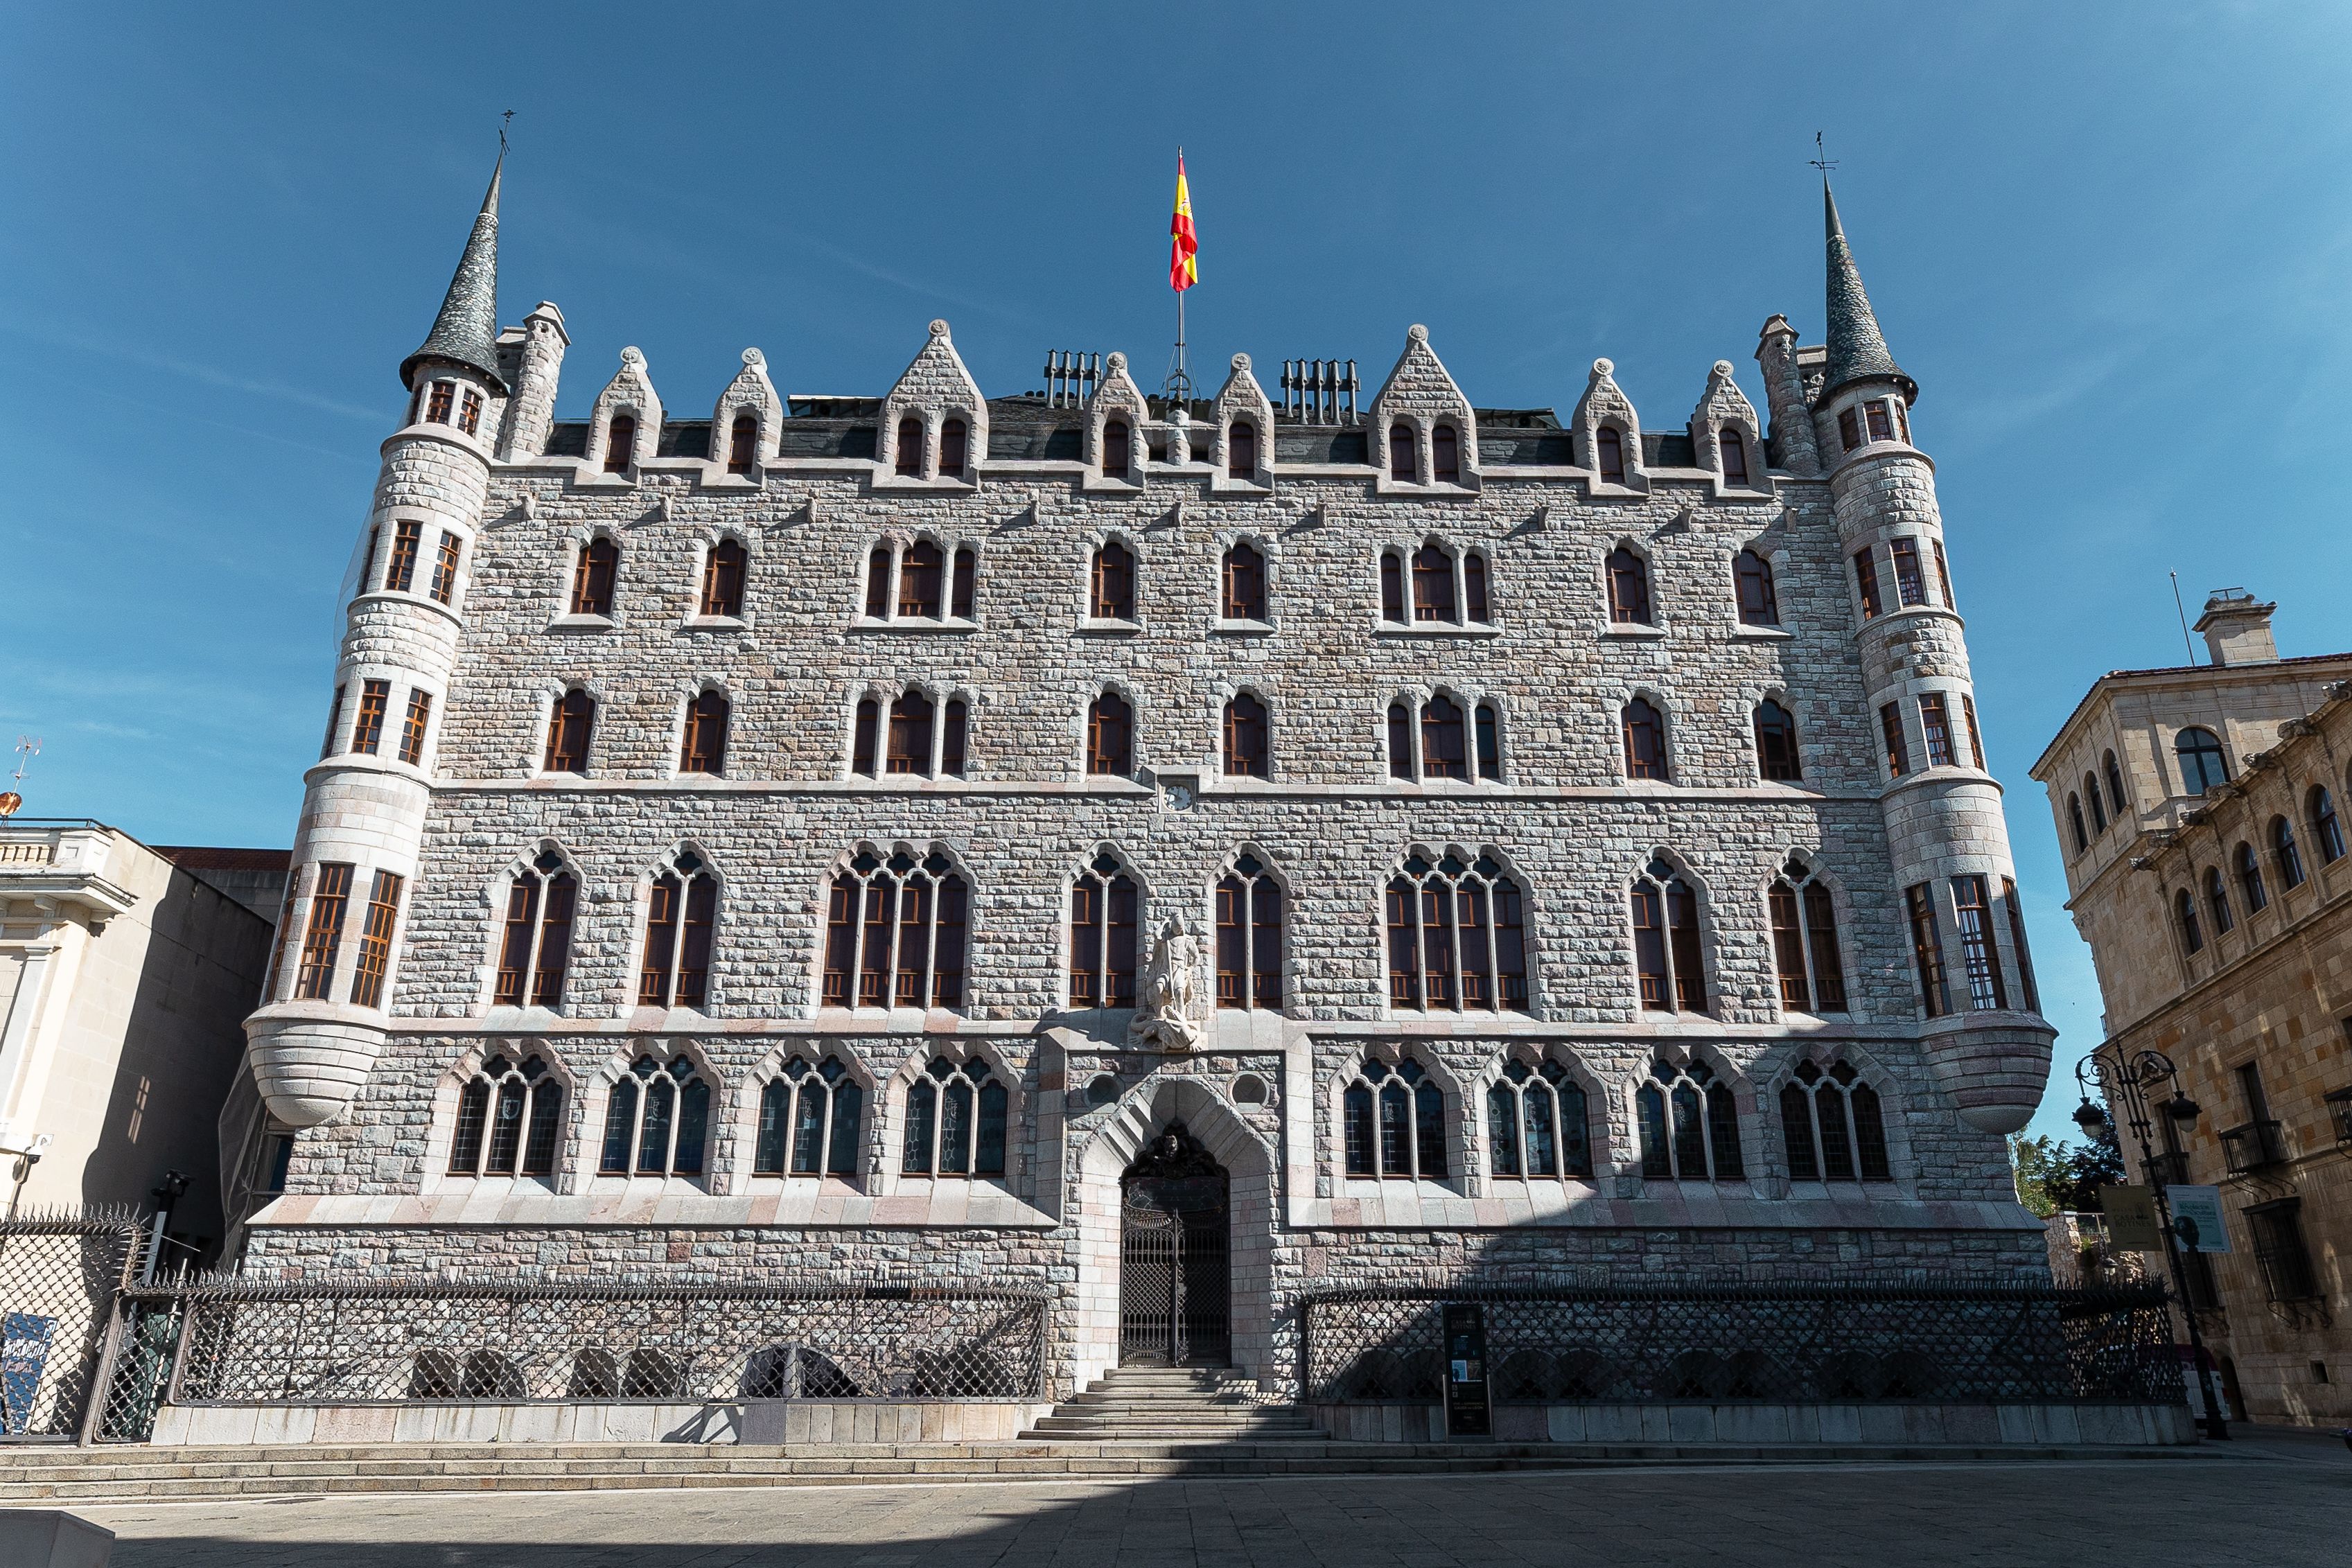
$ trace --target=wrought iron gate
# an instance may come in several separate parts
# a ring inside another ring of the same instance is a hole
[[[1228,1181],[1224,1172],[1180,1124],[1173,1125],[1134,1164],[1122,1184],[1121,1364],[1226,1365],[1231,1353]]]

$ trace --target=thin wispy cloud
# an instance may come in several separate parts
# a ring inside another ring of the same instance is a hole
[[[0,322],[0,330],[46,345],[108,358],[228,390],[276,399],[341,416],[383,424],[386,411],[349,403],[299,386],[236,375],[215,367],[155,353],[148,350],[57,328]]]

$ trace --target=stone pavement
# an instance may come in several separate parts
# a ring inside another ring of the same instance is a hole
[[[2251,1439],[2175,1458],[2011,1464],[1643,1468],[1461,1478],[993,1483],[652,1492],[347,1497],[103,1507],[78,1511],[119,1532],[113,1568],[1451,1568],[1454,1565],[1606,1564],[1610,1567],[1900,1568],[2170,1562],[2207,1568],[2342,1568],[2352,1553],[2352,1457],[2337,1440],[2250,1436]]]

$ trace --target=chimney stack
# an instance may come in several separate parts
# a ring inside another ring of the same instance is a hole
[[[2271,626],[2275,602],[2259,602],[2242,588],[2228,588],[2212,591],[2195,627],[2206,639],[2211,663],[2218,666],[2235,666],[2276,662],[2279,657]]]

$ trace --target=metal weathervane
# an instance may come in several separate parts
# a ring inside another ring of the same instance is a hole
[[[11,788],[5,791],[0,791],[0,821],[11,817],[21,808],[23,801],[19,787],[31,760],[39,754],[43,744],[42,738],[20,735],[15,748],[17,758]]]

